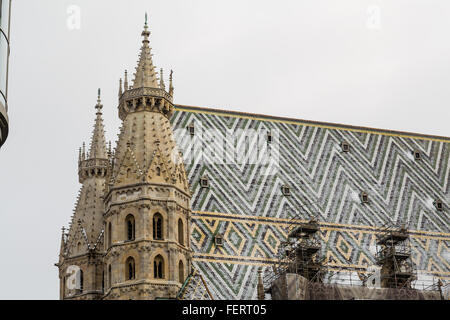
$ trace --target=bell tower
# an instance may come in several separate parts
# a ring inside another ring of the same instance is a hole
[[[172,71],[170,75],[168,92],[164,82],[162,68],[159,76],[153,64],[146,16],[145,26],[142,35],[143,39],[138,62],[132,85],[128,83],[128,75],[126,70],[124,80],[120,79],[118,112],[122,123],[111,167],[111,171],[104,199],[104,207],[105,239],[104,243],[105,283],[104,299],[141,299],[174,298],[191,270],[191,251],[189,235],[191,220],[190,202],[191,196],[182,157],[176,146],[171,128],[170,119],[174,109],[173,98]]]

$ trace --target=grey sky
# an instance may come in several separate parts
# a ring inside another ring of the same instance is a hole
[[[9,93],[10,135],[0,153],[0,260],[0,299],[57,299],[59,294],[57,268],[53,265],[57,260],[62,226],[68,224],[78,192],[77,157],[82,141],[89,142],[94,121],[97,88],[101,87],[107,139],[115,142],[118,132],[117,97],[119,80],[125,69],[134,71],[140,45],[145,10],[148,14],[155,65],[166,70],[174,69],[175,103],[332,122],[450,136],[450,42],[448,38],[450,7],[448,0],[422,0],[368,1],[364,0],[256,1],[172,0],[168,1],[66,0],[13,0],[12,12]],[[77,5],[81,10],[81,29],[72,31],[67,26],[67,7]],[[378,9],[380,20],[375,19]]]

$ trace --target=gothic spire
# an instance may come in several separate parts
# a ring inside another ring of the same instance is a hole
[[[147,14],[143,32],[142,33],[143,39],[138,64],[136,68],[135,76],[133,84],[133,88],[148,87],[159,88],[157,76],[153,63],[152,59],[151,48],[149,45],[149,39],[150,31],[148,31],[147,18]]]
[[[63,258],[65,251],[65,245],[66,247],[65,238],[65,227],[62,227],[62,233],[60,247],[60,252],[59,256],[61,261],[61,258]]]
[[[101,109],[102,110],[103,106],[101,103],[100,93],[102,92],[98,88],[98,98],[97,103],[95,107],[97,110],[95,123],[91,141],[91,144],[89,154],[89,158],[94,158],[107,159],[107,150],[106,145],[104,128]]]

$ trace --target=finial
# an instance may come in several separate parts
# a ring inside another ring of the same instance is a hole
[[[161,68],[160,71],[160,87],[161,89],[165,89],[165,86],[163,78],[163,68]]]
[[[144,30],[141,35],[144,37],[143,44],[144,42],[144,44],[149,42],[148,38],[150,34],[150,32],[148,30],[148,22],[147,24],[148,20],[147,13],[145,15],[145,21]]]
[[[62,249],[65,247],[65,228],[63,225],[62,229],[61,240],[61,249]],[[63,250],[62,250],[60,251],[60,255],[64,254],[63,253]]]
[[[108,142],[108,146],[107,155],[109,160],[111,161],[112,155],[111,145],[111,141]]]
[[[101,100],[101,90],[99,87],[98,91],[98,95],[97,104],[95,107],[97,110],[97,115],[101,114],[101,110],[103,106],[102,107]]]
[[[171,70],[170,73],[169,80],[170,78],[169,89],[169,93],[172,97],[173,95],[174,88],[173,85],[173,70]]]
[[[125,91],[128,90],[128,79],[127,70],[125,70],[124,83],[124,89]]]

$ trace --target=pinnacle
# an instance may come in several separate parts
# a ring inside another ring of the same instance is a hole
[[[100,93],[100,89],[98,89],[98,98],[97,103],[95,107],[97,110],[96,114],[96,118],[93,132],[91,140],[91,144],[89,154],[89,158],[94,158],[107,159],[107,151],[105,137],[104,128],[101,109],[104,107],[101,103]]]
[[[137,67],[133,84],[133,88],[148,87],[159,88],[158,80],[154,71],[155,67],[154,67],[152,59],[151,48],[149,45],[149,41],[150,31],[148,31],[147,18],[146,19],[146,23],[144,27],[144,31],[142,33],[143,39]]]

